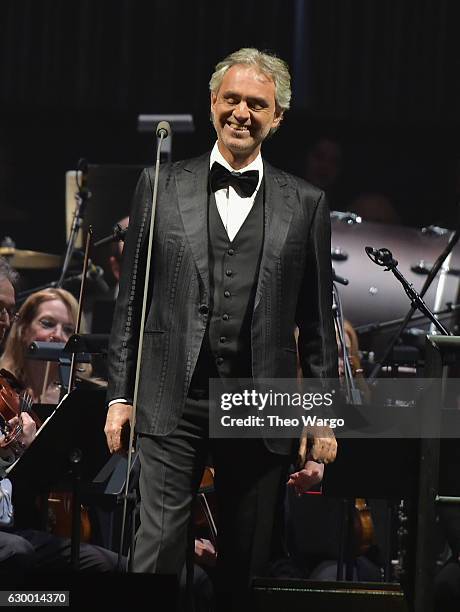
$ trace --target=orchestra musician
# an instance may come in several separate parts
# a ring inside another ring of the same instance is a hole
[[[73,295],[64,289],[56,288],[49,288],[32,294],[25,301],[17,313],[16,318],[6,341],[4,353],[0,359],[0,367],[5,369],[12,373],[23,387],[31,396],[35,403],[57,404],[60,398],[61,384],[59,379],[58,362],[46,362],[27,358],[27,352],[30,345],[33,341],[46,342],[56,342],[65,343],[74,332],[77,318],[78,304]]]
[[[230,439],[211,441],[208,434],[209,378],[296,378],[294,328],[298,324],[300,360],[306,377],[331,378],[337,375],[337,353],[332,316],[329,212],[322,192],[304,181],[272,167],[261,157],[262,142],[279,127],[290,100],[290,76],[286,64],[275,56],[252,49],[241,49],[220,62],[210,80],[211,114],[218,139],[211,152],[190,161],[162,165],[160,172],[153,251],[152,281],[147,306],[136,421],[140,462],[141,521],[134,550],[134,572],[179,574],[185,561],[192,503],[210,450],[215,468],[219,514],[217,584],[219,611],[241,609],[248,600],[247,590],[251,576],[264,573],[271,553],[272,535],[294,445],[292,440]],[[152,170],[145,170],[138,181],[125,248],[125,255],[109,350],[109,410],[105,429],[110,452],[120,452],[133,410],[133,397],[153,175]],[[322,478],[323,465],[314,459],[329,461],[335,457],[336,441],[329,436],[316,441],[291,481],[297,488],[307,488]]]
[[[2,502],[0,516],[0,575],[4,577],[12,576],[17,579],[29,572],[64,572],[70,570],[71,550],[71,541],[40,530],[25,528],[17,528],[14,523],[14,511],[11,499],[11,482],[5,476],[5,469],[15,461],[19,453],[25,452],[32,443],[36,432],[35,422],[27,412],[22,412],[19,416],[13,418],[22,420],[22,433],[14,450],[8,446],[3,446],[0,438],[0,498]],[[40,304],[45,305],[47,301],[42,296],[38,299],[31,296],[28,301],[34,308],[24,305],[20,311],[28,313],[30,325],[21,327],[26,339],[32,338],[31,327],[36,330],[41,339],[45,339],[45,332],[50,332],[52,322],[55,338],[63,339],[70,328],[72,321],[70,304],[67,312],[58,307],[48,312],[40,309]],[[15,318],[15,287],[18,276],[5,259],[0,258],[0,344]],[[80,548],[79,570],[86,572],[114,572],[117,568],[117,555],[111,551],[83,542]],[[9,353],[7,362],[24,381],[24,373],[28,372],[26,361],[20,361],[17,368],[11,361],[11,354],[21,354],[13,351]],[[42,391],[37,377],[33,373],[29,387],[38,397]],[[54,292],[47,295],[60,304],[72,303],[63,301],[68,297]],[[47,318],[40,323],[42,314],[46,314]],[[22,342],[21,335],[15,334],[15,338]],[[48,318],[52,316],[57,319]]]

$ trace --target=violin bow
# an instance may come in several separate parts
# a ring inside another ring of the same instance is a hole
[[[81,321],[83,308],[83,299],[85,294],[87,273],[88,271],[90,246],[92,241],[92,225],[88,229],[86,240],[83,266],[78,305],[77,319],[74,334],[80,334]],[[76,368],[76,352],[72,353],[67,392],[68,394],[72,391],[74,383]]]

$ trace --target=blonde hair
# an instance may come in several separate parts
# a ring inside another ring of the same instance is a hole
[[[13,324],[7,339],[4,352],[0,360],[0,367],[9,370],[23,385],[28,382],[24,380],[25,374],[25,365],[27,357],[28,346],[26,344],[27,331],[37,314],[40,305],[48,301],[59,300],[64,304],[72,318],[72,322],[76,325],[78,310],[78,303],[74,296],[66,290],[57,288],[51,288],[34,293],[27,298],[18,311],[18,318]]]
[[[291,80],[288,66],[286,62],[275,55],[267,52],[260,51],[254,48],[243,48],[232,53],[217,64],[209,82],[209,88],[212,93],[216,94],[222,83],[225,74],[233,65],[243,65],[252,66],[256,68],[262,73],[269,77],[275,83],[275,101],[278,110],[282,112],[286,111],[290,108],[291,92]],[[270,132],[271,134],[278,128],[272,128]]]

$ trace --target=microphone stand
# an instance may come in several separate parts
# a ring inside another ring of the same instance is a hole
[[[66,277],[62,282],[59,280],[51,281],[45,284],[29,289],[22,291],[17,295],[16,302],[17,305],[22,304],[28,296],[39,291],[50,288],[60,288],[65,287],[66,284],[71,282],[82,281],[83,276],[83,272]],[[89,263],[87,271],[85,275],[87,279],[91,280],[91,265],[95,268],[94,264]]]
[[[380,331],[392,328],[401,324],[405,319],[405,317],[395,319],[379,323],[370,323],[355,327],[355,331],[359,334],[363,334]],[[452,304],[451,302],[447,302],[445,308],[439,311],[433,311],[433,313],[438,319],[448,317],[460,309],[460,303]],[[425,320],[427,318],[425,314],[420,313],[420,314],[410,317],[412,322]]]
[[[57,283],[56,287],[62,287],[69,266],[75,249],[75,244],[78,233],[82,225],[87,203],[91,197],[91,193],[86,187],[86,182],[88,170],[87,160],[79,159],[76,175],[76,181],[78,190],[75,196],[76,204],[72,225],[68,241],[63,265],[60,277]],[[79,182],[79,171],[81,174],[81,182]]]
[[[429,288],[432,282],[441,268],[443,264],[456,245],[460,237],[460,229],[456,229],[452,234],[445,248],[433,265],[418,296],[421,300]],[[368,379],[370,382],[376,378],[382,367],[387,360],[400,336],[410,321],[418,306],[413,301],[411,306],[400,326],[391,339],[388,344],[381,359],[375,365]],[[434,316],[425,305],[430,315],[427,315],[437,328],[437,322],[433,321]],[[405,279],[406,285],[411,286]],[[367,249],[370,247],[366,247],[366,252],[369,256]],[[381,266],[386,264],[377,264]],[[398,274],[402,275],[398,270]],[[396,277],[401,281],[400,278]]]
[[[333,314],[337,333],[342,350],[344,369],[344,375],[347,399],[347,403],[354,405],[362,405],[362,399],[360,390],[357,388],[352,371],[350,357],[346,343],[346,337],[344,323],[343,310],[340,295],[335,282],[333,282]]]
[[[411,309],[403,322],[404,326],[402,325],[390,343],[389,347],[392,349],[401,332],[406,325],[413,312],[418,309],[429,319],[442,335],[452,335],[435,316],[425,303],[422,297],[407,280],[397,268],[398,261],[394,259],[391,252],[386,248],[376,250],[371,247],[366,247],[365,250],[370,259],[379,266],[385,267],[385,271],[391,271],[403,286],[405,292],[408,296],[412,304]],[[373,380],[385,361],[389,354],[388,346],[384,356],[384,357],[375,367],[368,380]],[[424,286],[425,292],[427,287]]]
[[[352,371],[351,362],[346,340],[343,311],[340,295],[336,283],[347,285],[349,280],[337,276],[333,267],[333,313],[336,330],[342,350],[347,403],[351,405],[360,406],[363,402],[361,392],[356,385]],[[345,570],[346,580],[352,580],[353,572],[353,558],[351,546],[352,538],[353,513],[355,506],[355,499],[344,499],[342,509],[342,524],[337,563],[336,581],[343,581],[343,570],[345,565]]]
[[[153,236],[158,190],[158,184],[160,160],[161,149],[163,142],[171,133],[171,128],[167,122],[161,121],[157,127],[156,133],[158,140],[156,155],[155,173],[150,218],[149,237],[147,247],[146,261],[141,316],[139,330],[138,346],[133,399],[133,405],[132,416],[130,424],[130,429],[124,493],[123,498],[123,509],[121,523],[120,543],[118,554],[118,568],[121,572],[122,566],[122,558],[127,511],[127,507],[129,496],[129,488],[132,460],[132,455],[134,451],[134,435],[136,419],[137,402],[143,342],[148,290],[150,276],[151,260],[153,245]],[[130,565],[132,562],[132,553],[130,559]]]

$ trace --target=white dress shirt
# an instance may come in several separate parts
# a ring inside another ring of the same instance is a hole
[[[255,170],[259,171],[259,177],[256,189],[251,197],[241,197],[232,186],[217,190],[215,194],[216,203],[218,211],[230,241],[232,242],[244,222],[252,207],[261,184],[263,176],[263,164],[260,152],[255,160],[243,168],[236,170],[240,172]],[[231,172],[236,172],[225,159],[219,151],[217,141],[212,150],[210,157],[210,169],[215,161]]]

